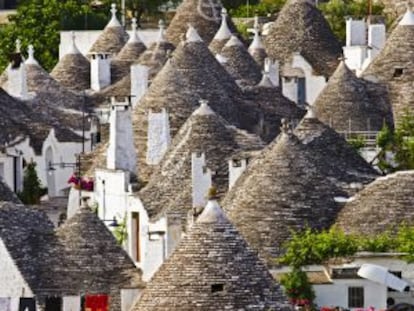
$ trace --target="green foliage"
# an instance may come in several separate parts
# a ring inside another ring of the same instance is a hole
[[[355,254],[358,250],[358,241],[353,235],[347,235],[342,231],[333,226],[331,229],[320,232],[311,229],[307,229],[301,232],[294,233],[291,239],[284,245],[286,252],[284,256],[279,259],[280,263],[292,266],[296,268],[307,265],[314,264],[320,264],[331,258],[336,258],[349,256]]]
[[[347,140],[347,141],[358,153],[364,147],[366,143],[364,137],[360,135],[355,137],[354,137]]]
[[[407,111],[399,121],[395,130],[394,133],[386,126],[380,131],[377,137],[377,143],[381,150],[380,154],[378,155],[379,163],[379,167],[385,172],[391,172],[401,170],[407,170],[414,169],[414,114]],[[391,160],[387,157],[390,153],[394,154],[394,158]]]
[[[41,183],[36,171],[36,163],[32,162],[26,166],[24,174],[23,187],[23,191],[18,194],[19,197],[23,203],[31,205],[40,203],[40,199],[44,192],[41,186]]]
[[[125,216],[123,220],[120,222],[118,222],[118,226],[113,230],[113,233],[119,245],[123,245],[127,239],[128,233],[127,234],[126,216]]]
[[[353,256],[357,251],[382,252],[391,252],[406,253],[403,259],[410,263],[414,261],[414,226],[405,224],[402,224],[392,230],[388,230],[379,234],[367,236],[346,234],[340,229],[333,227],[331,229],[319,232],[315,230],[309,229],[300,232],[294,233],[291,239],[284,244],[285,255],[278,259],[279,264],[289,265],[296,269],[307,265],[316,264],[322,264],[326,262],[330,259]]]
[[[231,16],[236,17],[252,17],[256,15],[262,16],[266,16],[269,14],[273,14],[281,10],[286,1],[287,0],[263,0],[259,3],[254,3],[251,0],[249,5],[243,4],[230,10]]]
[[[311,284],[310,283],[306,273],[299,268],[293,268],[292,271],[284,275],[283,276],[280,281],[284,288],[285,288],[285,292],[290,301],[294,304],[307,305],[312,305],[315,298],[315,294]]]
[[[347,17],[351,17],[355,19],[360,19],[368,17],[369,9],[368,0],[332,0],[328,2],[320,4],[319,7],[330,25],[333,31],[340,40],[345,41],[346,33],[345,23]],[[380,4],[374,3],[372,7],[372,15],[382,15],[384,7]]]

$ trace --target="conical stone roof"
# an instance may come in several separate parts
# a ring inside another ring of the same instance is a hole
[[[305,0],[288,0],[279,15],[274,25],[270,28],[269,32],[264,41],[267,52],[271,58],[278,60],[283,64],[288,63],[293,53],[298,52],[309,62],[316,73],[329,77],[334,71],[338,63],[338,58],[342,53],[342,48],[340,43],[331,30],[327,22],[321,13],[311,1]]]
[[[384,47],[363,73],[362,76],[368,79],[386,83],[390,82],[399,77],[398,69],[403,69],[401,75],[407,74],[407,69],[413,68],[414,50],[414,13],[408,10],[401,21],[388,38]],[[414,75],[411,75],[411,80],[414,76]]]
[[[286,299],[281,290],[280,286],[275,283],[267,269],[235,228],[228,220],[221,209],[215,201],[210,201],[201,215],[188,234],[181,242],[175,251],[164,263],[156,273],[133,308],[132,311],[147,311],[214,310],[283,310]]]
[[[81,91],[85,90],[90,89],[90,63],[88,59],[82,55],[76,46],[75,42],[75,38],[73,34],[72,43],[72,47],[68,53],[62,57],[53,69],[50,74],[53,78],[66,88],[76,91]]]
[[[275,87],[270,80],[268,74],[264,73],[262,80],[260,83],[254,86],[247,87],[243,89],[244,97],[255,106],[255,109],[261,112],[260,120],[263,120],[257,126],[254,132],[262,138],[267,143],[273,141],[280,132],[282,118],[296,125],[302,118],[305,114],[307,112],[295,103],[284,97],[279,87]]]
[[[140,38],[137,32],[137,25],[136,20],[134,17],[132,20],[132,34],[128,41],[121,50],[116,57],[117,60],[132,61],[130,62],[136,61],[139,57],[146,49],[146,47]]]
[[[249,84],[256,84],[260,82],[262,77],[261,73],[261,69],[259,66],[251,56],[241,41],[237,37],[233,35],[223,48],[220,54],[225,60],[222,64],[230,74],[236,81],[242,81]]]
[[[62,271],[69,270],[72,279],[65,285],[75,292],[82,293],[84,292],[100,294],[105,293],[110,295],[111,309],[120,309],[120,289],[137,286],[141,286],[141,274],[123,248],[118,245],[114,237],[101,220],[87,206],[82,206],[74,216],[69,219],[60,227],[56,231],[58,240],[64,248],[65,258],[71,264],[66,267],[61,267]]]
[[[392,128],[393,120],[393,116],[387,94],[381,94],[378,90],[379,86],[376,87],[374,91],[371,90],[373,83],[367,81],[356,77],[354,73],[342,61],[335,72],[331,77],[313,105],[317,117],[324,123],[329,125],[338,131],[378,131],[382,129],[384,123],[388,123]]]
[[[88,53],[103,53],[116,54],[121,51],[121,50],[128,40],[128,35],[122,26],[119,22],[116,16],[116,5],[112,3],[111,7],[111,11],[112,17],[110,21],[106,26],[103,31],[99,36],[90,49]]]
[[[177,9],[176,13],[169,26],[166,35],[169,41],[177,46],[180,42],[182,37],[186,32],[189,24],[193,26],[199,33],[204,42],[208,45],[211,41],[219,29],[221,22],[221,15],[222,5],[220,0],[184,0]],[[228,20],[229,26],[233,32],[236,28],[229,18]]]
[[[171,58],[155,78],[144,96],[137,105],[133,115],[136,146],[139,151],[138,154],[145,158],[146,154],[148,111],[158,112],[165,108],[168,113],[172,138],[187,119],[199,105],[199,99],[207,100],[210,104],[212,109],[228,121],[235,125],[240,125],[239,116],[244,108],[237,95],[241,96],[241,91],[225,70],[216,60],[203,41],[201,41],[192,27],[188,39],[179,45]],[[139,171],[145,175],[145,167],[141,166]]]
[[[200,107],[190,116],[177,134],[158,168],[152,175],[146,187],[140,191],[139,195],[150,217],[157,216],[161,213],[169,213],[178,214],[184,221],[192,206],[192,179],[191,175],[192,153],[205,154],[207,168],[214,172],[213,182],[221,198],[228,190],[228,159],[242,151],[261,149],[265,145],[258,137],[237,129],[229,124],[214,112],[206,103],[202,103]],[[179,201],[175,201],[177,197],[181,197]]]
[[[318,168],[319,172],[324,175],[336,184],[340,188],[351,194],[376,178],[379,174],[345,141],[346,140],[331,128],[321,122],[310,111],[294,130],[295,135],[301,140],[312,160]]]
[[[328,228],[334,221],[339,209],[334,197],[344,194],[340,189],[320,172],[310,156],[306,146],[293,134],[289,132],[283,132],[274,142],[250,163],[247,169],[236,182],[224,199],[223,205],[230,219],[249,243],[271,267],[275,265],[275,258],[283,253],[282,244],[290,238],[292,230],[296,231],[303,229],[308,226],[315,229]]]
[[[404,223],[411,226],[414,222],[414,198],[412,194],[414,189],[414,171],[401,171],[384,177],[380,177],[350,199],[339,213],[337,221],[338,226],[345,230],[346,232],[367,235],[380,234],[387,230],[396,230]]]

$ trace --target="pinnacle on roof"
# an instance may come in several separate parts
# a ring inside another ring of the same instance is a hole
[[[265,60],[267,57],[267,53],[263,44],[262,39],[260,35],[260,27],[259,20],[258,16],[255,17],[254,34],[254,38],[248,49],[248,50],[250,54],[255,60],[259,65],[260,67],[264,67]]]
[[[201,215],[170,257],[164,263],[153,277],[131,311],[162,311],[207,310],[283,310],[287,301],[280,287],[274,280],[265,266],[227,218],[216,201],[210,200]]]
[[[269,76],[269,72],[265,71],[263,73],[262,79],[259,83],[258,85],[259,87],[270,88],[274,88],[275,86],[272,82]]]
[[[93,44],[88,53],[102,53],[115,54],[119,52],[128,40],[128,35],[118,20],[116,16],[116,5],[112,3],[111,8],[112,17],[111,19],[97,39]]]
[[[313,105],[317,117],[323,122],[338,131],[379,131],[383,126],[385,120],[392,128],[392,115],[391,108],[386,96],[381,91],[380,85],[376,85],[363,79],[356,77],[354,73],[348,68],[343,60],[342,60],[325,87],[321,92]]]
[[[227,11],[224,7],[222,10],[222,16],[221,25],[219,29],[213,39],[209,45],[209,48],[213,54],[218,55],[224,46],[227,41],[231,38],[232,34],[232,33],[228,25],[228,21],[229,19],[227,12]]]
[[[283,65],[290,62],[293,53],[298,52],[308,61],[316,72],[328,77],[332,74],[336,67],[338,62],[337,58],[342,54],[342,48],[340,43],[331,30],[329,25],[320,11],[310,1],[302,0],[289,0],[284,6],[278,16],[277,20],[270,28],[269,32],[264,41],[267,53],[274,59],[279,60]]]
[[[164,42],[168,40],[165,37],[165,24],[164,20],[160,19],[158,23],[159,31],[157,39],[157,42]]]
[[[141,39],[139,37],[137,30],[137,20],[134,16],[134,18],[132,18],[131,26],[132,30],[132,34],[129,39],[128,42],[129,43],[135,43],[137,42],[142,43]]]
[[[111,11],[110,9],[111,15],[111,19],[107,25],[106,27],[122,27],[122,26],[117,18],[116,14],[117,12],[116,4],[114,3],[112,3],[111,6]]]
[[[30,44],[28,47],[28,57],[26,61],[25,60],[25,64],[30,65],[39,65],[39,64],[35,58],[34,55],[34,49],[33,45]]]
[[[193,153],[205,154],[206,167],[215,172],[214,183],[221,198],[228,188],[228,176],[227,159],[243,151],[260,149],[265,145],[258,137],[240,130],[230,125],[211,108],[203,99],[200,106],[191,115],[177,133],[163,158],[149,180],[147,186],[140,191],[139,195],[150,217],[160,217],[164,213],[173,213],[180,216],[185,221],[189,210],[192,206],[192,198],[191,194],[192,184],[191,170]]]
[[[119,67],[122,72],[128,72],[129,74],[131,62],[137,61],[140,56],[146,49],[146,47],[139,37],[137,30],[137,25],[136,18],[133,18],[131,28],[132,26],[132,33],[128,41],[121,50],[118,54],[115,59],[115,64]],[[126,61],[126,63],[117,63],[117,61]]]
[[[410,6],[407,6],[407,10],[403,17],[399,23],[399,25],[406,26],[414,26],[414,14],[409,7]]]
[[[232,33],[229,28],[227,21],[228,16],[227,11],[223,6],[221,14],[221,24],[219,29],[215,35],[213,39],[214,40],[228,40],[232,35]]]
[[[203,41],[201,37],[199,35],[196,29],[191,25],[189,25],[188,28],[186,35],[186,42],[201,42]]]
[[[243,46],[243,44],[237,36],[233,35],[231,35],[230,39],[228,41],[224,46],[225,47],[242,46]]]
[[[74,31],[72,31],[71,34],[71,42],[70,49],[69,49],[67,54],[80,54],[80,52],[77,47],[75,42],[76,36]]]
[[[186,33],[188,24],[193,25],[198,31],[200,36],[207,45],[209,44],[219,29],[220,29],[222,5],[219,0],[184,0],[177,9],[176,13],[169,26],[166,33],[167,37],[174,45],[179,45],[181,36]],[[229,28],[234,31],[236,28],[230,19],[228,19]]]
[[[338,216],[337,223],[339,227],[343,228],[346,232],[367,235],[378,234],[388,230],[394,231],[403,223],[410,225],[414,225],[414,197],[412,194],[414,190],[414,171],[401,171],[377,179],[367,186],[348,201],[343,208]]]

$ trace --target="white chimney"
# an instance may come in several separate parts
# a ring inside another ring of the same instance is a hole
[[[155,113],[150,110],[148,114],[148,130],[147,153],[146,160],[147,164],[152,165],[157,165],[161,160],[168,148],[170,144],[171,140],[169,119],[169,115],[166,110],[167,109],[162,109],[162,111],[158,113]]]
[[[5,89],[11,96],[19,98],[24,99],[28,98],[27,82],[26,71],[25,65],[22,58],[20,54],[16,53],[14,58],[11,63],[7,68],[7,74],[8,80]]]
[[[193,207],[203,207],[206,205],[208,200],[206,196],[209,190],[212,186],[212,174],[211,170],[206,167],[205,155],[203,152],[202,154],[192,153],[192,201]]]
[[[370,25],[368,29],[368,46],[370,47],[368,50],[368,58],[369,58],[371,62],[375,57],[381,51],[385,44],[386,40],[386,28],[384,24],[376,24],[374,25]]]
[[[105,87],[111,84],[111,61],[109,53],[91,53],[91,89],[95,91],[100,91]]]
[[[137,64],[133,64],[130,69],[131,73],[131,96],[133,100],[133,109],[137,105],[140,100],[145,94],[148,88],[149,84],[149,72],[150,68],[148,66]]]
[[[365,46],[366,44],[366,22],[363,20],[354,20],[350,18],[346,20],[346,46]]]
[[[264,71],[268,73],[270,79],[273,85],[277,87],[280,85],[279,80],[279,63],[277,60],[273,60],[269,58],[267,58],[265,59],[264,68],[265,66]]]
[[[132,108],[131,107],[130,99],[126,98],[125,102],[116,102],[115,98],[111,98],[110,126],[110,130],[109,145],[107,151],[107,169],[116,169],[128,171],[134,174],[136,173],[137,159],[133,136],[133,131],[131,113]]]

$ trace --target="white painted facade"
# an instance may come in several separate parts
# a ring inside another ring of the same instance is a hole
[[[280,81],[280,76],[279,78],[280,73],[279,66],[279,62],[275,60],[269,59],[271,58],[266,58],[265,61],[264,68],[265,66],[264,71],[267,72],[271,81],[274,86],[278,87],[280,84],[279,79]]]
[[[75,165],[76,161],[76,154],[82,152],[82,143],[76,142],[59,142],[56,137],[54,129],[52,129],[43,144],[41,154],[36,154],[32,147],[30,145],[30,139],[28,138],[12,147],[20,152],[27,163],[32,161],[36,163],[36,170],[42,185],[48,187],[48,192],[49,196],[62,196],[65,189],[69,186],[67,182],[69,178],[73,173],[76,167],[66,167],[60,164],[65,163]],[[85,150],[90,152],[90,147],[88,143],[85,143]]]
[[[0,297],[9,297],[13,298],[28,297],[33,297],[33,293],[31,289],[21,274],[18,268],[15,264],[6,247],[3,241],[0,238]]]
[[[146,162],[150,165],[157,165],[161,160],[168,148],[171,142],[170,126],[169,121],[169,115],[164,107],[159,113],[150,111],[148,113],[148,133]]]
[[[94,42],[95,42],[102,32],[103,31],[97,31],[89,30],[87,31],[75,31],[74,34],[76,38],[76,45],[79,50],[83,55],[87,55]],[[61,31],[60,34],[59,59],[70,52],[72,44],[72,31]],[[145,30],[139,30],[138,35],[139,37],[147,47],[149,46],[157,40],[159,31],[158,29],[147,29]],[[132,31],[127,31],[130,36],[132,35]]]
[[[0,152],[0,176],[2,179],[11,190],[15,192],[18,192],[22,190],[23,182],[23,156],[20,151],[13,148],[6,148],[4,152]]]
[[[326,85],[328,80],[323,76],[314,75],[314,72],[312,67],[304,57],[298,53],[294,53],[291,66],[293,68],[298,68],[302,70],[304,74],[305,78],[305,102],[312,106],[313,104],[320,93]]]

